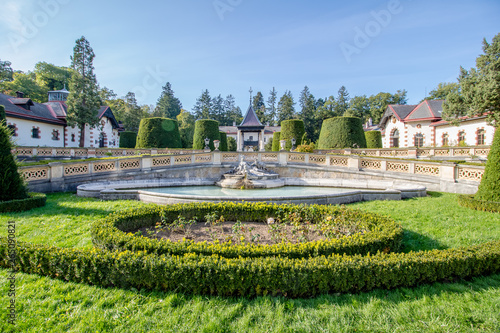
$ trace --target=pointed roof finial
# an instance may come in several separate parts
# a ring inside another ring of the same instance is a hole
[[[250,95],[250,104],[252,104],[252,93],[253,91],[251,87],[250,86],[250,91],[249,89]]]

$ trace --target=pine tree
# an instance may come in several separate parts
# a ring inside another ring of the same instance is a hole
[[[318,125],[316,121],[316,108],[315,106],[316,102],[314,96],[310,92],[309,87],[305,86],[301,93],[299,101],[300,107],[301,105],[301,110],[299,115],[299,119],[303,120],[305,128],[305,132],[307,133],[307,137],[315,141],[317,136],[319,138],[319,132]]]
[[[224,109],[226,114],[225,121],[224,123],[220,123],[221,125],[226,126],[232,126],[233,124],[234,123],[238,125],[241,123],[243,116],[242,118],[242,113],[240,108],[235,105],[235,98],[231,94],[226,97],[226,98],[224,102]]]
[[[221,94],[219,94],[219,95],[213,98],[212,101],[212,118],[210,118],[219,122],[219,124],[225,123],[225,118],[226,116],[224,106],[224,100],[221,96]]]
[[[345,86],[341,86],[341,88],[339,89],[335,107],[336,111],[335,110],[336,115],[343,116],[347,110],[349,106],[350,97]]]
[[[270,92],[269,99],[268,97],[267,104],[267,109],[268,119],[271,125],[273,125],[276,123],[277,109],[276,111],[277,96],[277,92],[274,86],[273,88]]]
[[[194,115],[196,120],[205,119],[212,119],[212,99],[208,90],[204,90],[206,91],[203,91],[201,96],[197,99],[195,106],[193,108]]]
[[[137,132],[139,128],[140,122],[143,117],[143,111],[137,103],[136,97],[134,92],[128,92],[124,99],[125,103],[125,108],[124,112],[123,119],[124,126],[127,130]]]
[[[100,107],[100,100],[96,78],[94,73],[93,60],[95,55],[88,41],[83,36],[76,41],[73,56],[71,57],[73,73],[70,80],[69,87],[70,93],[66,102],[68,106],[67,117],[67,122],[69,126],[76,125],[80,131],[80,141],[79,146],[84,148],[85,138],[85,125],[88,124],[91,128],[98,124],[98,111]]]
[[[16,162],[11,152],[12,144],[10,140],[11,132],[9,128],[1,120],[0,125],[0,201],[7,201],[17,199],[23,199],[27,197],[27,189],[18,171]]]
[[[181,113],[182,105],[178,98],[174,97],[174,91],[172,90],[170,82],[167,82],[163,89],[161,94],[157,102],[153,116],[156,117],[160,117],[174,119]]]
[[[260,122],[264,124],[267,120],[265,109],[264,98],[261,92],[260,91],[253,97],[253,101],[252,105],[255,112]]]
[[[277,108],[278,116],[278,122],[280,125],[282,121],[291,119],[295,118],[295,109],[294,107],[295,103],[291,92],[287,90],[281,98],[278,104],[278,110]]]

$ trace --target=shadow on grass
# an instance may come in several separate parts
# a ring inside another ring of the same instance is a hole
[[[437,240],[429,237],[410,230],[404,229],[402,247],[400,252],[421,251],[438,249],[439,250],[447,249],[448,247],[442,244]]]

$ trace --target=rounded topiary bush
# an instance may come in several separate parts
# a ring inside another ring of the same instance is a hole
[[[302,120],[295,119],[287,120],[281,122],[281,129],[280,140],[287,140],[285,147],[286,150],[290,150],[292,147],[291,139],[296,139],[296,146],[300,145],[303,136],[305,132],[304,123]]]
[[[382,135],[380,131],[366,131],[365,134],[366,144],[366,148],[382,148]]]
[[[228,147],[228,151],[237,151],[237,140],[232,137],[227,137]]]
[[[220,134],[220,145],[219,149],[222,151],[228,151],[228,146],[227,135],[226,133],[221,131]]]
[[[201,150],[205,148],[205,141],[204,143],[205,138],[209,138],[210,140],[209,146],[212,151],[215,149],[213,142],[215,140],[221,140],[219,128],[219,124],[217,121],[213,120],[202,119],[195,122],[195,127],[193,139],[193,149],[197,150]]]
[[[273,135],[272,151],[280,151],[280,136],[281,132],[274,132]]]
[[[11,137],[11,131],[2,120],[0,124],[0,201],[7,201],[19,199],[24,199],[28,197],[28,193],[24,181],[18,171],[18,168],[14,157],[11,152],[12,146],[10,139]]]
[[[137,132],[125,131],[120,133],[120,137],[119,146],[121,148],[136,148]]]
[[[155,117],[156,118],[145,118],[141,120],[140,124],[135,148],[182,148],[182,145],[177,121],[172,119]]]
[[[322,126],[318,143],[318,149],[343,148],[366,148],[366,141],[364,133],[362,119],[355,117],[335,117],[324,120]]]
[[[500,131],[496,129],[493,141],[488,156],[484,174],[483,176],[477,192],[474,197],[476,200],[500,202]]]

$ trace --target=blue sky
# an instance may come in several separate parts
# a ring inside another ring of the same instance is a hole
[[[482,39],[491,40],[500,30],[500,1],[426,1],[406,0],[374,1],[343,1],[183,0],[142,1],[48,0],[2,0],[0,15],[0,60],[11,60],[13,69],[32,70],[37,62],[44,61],[61,66],[69,66],[75,40],[83,35],[88,39],[96,55],[94,65],[99,85],[113,89],[120,97],[133,90],[141,104],[155,104],[165,82],[169,81],[185,109],[190,110],[204,89],[208,89],[212,96],[233,94],[242,110],[248,106],[249,90],[262,91],[266,99],[270,90],[276,86],[279,97],[287,90],[291,90],[297,103],[302,88],[307,85],[316,98],[336,95],[340,86],[345,85],[351,96],[407,89],[410,104],[417,103],[440,82],[455,82],[461,65],[467,68],[474,66],[476,57],[481,53]]]

